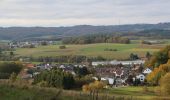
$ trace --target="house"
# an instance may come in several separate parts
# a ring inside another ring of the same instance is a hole
[[[108,78],[108,81],[109,85],[113,85],[114,83],[114,79],[112,78]]]
[[[21,78],[24,79],[30,79],[34,76],[31,74],[24,74],[24,76],[23,74]]]
[[[101,81],[105,81],[109,78],[106,77],[101,77]]]
[[[91,78],[97,81],[99,79],[97,77],[93,77]]]
[[[35,67],[40,70],[45,70],[45,66],[40,64]]]
[[[25,65],[27,68],[34,68],[35,65],[30,63]]]
[[[140,60],[126,61],[120,61],[114,60],[112,61],[108,61],[96,62],[92,62],[92,66],[105,65],[116,65],[121,64],[125,66],[130,65],[139,64],[143,64],[146,62],[144,60]]]
[[[151,73],[152,71],[150,68],[146,68],[143,72],[143,74],[147,74],[146,75]]]
[[[33,76],[35,76],[39,74],[41,73],[39,72],[35,72],[34,71]]]
[[[30,70],[26,68],[22,70],[21,71],[18,76],[22,79],[30,79],[34,76],[33,75],[28,73],[28,70]]]
[[[60,65],[59,68],[64,69],[66,68],[65,65]]]
[[[124,74],[124,70],[120,69],[117,68],[113,73],[115,73],[115,77],[120,77]]]
[[[106,61],[101,61],[103,62],[92,62],[92,66],[104,65],[108,65],[110,63]]]
[[[122,64],[119,64],[115,65],[110,65],[101,67],[97,67],[95,68],[96,72],[97,75],[100,76],[102,81],[107,81],[109,85],[114,85],[119,86],[125,84],[126,79],[127,80],[129,73],[130,69],[131,68],[127,66],[123,66]]]
[[[102,81],[106,82],[107,81],[109,85],[114,85],[114,78],[105,77],[101,77],[101,81]]]
[[[137,77],[135,78],[140,80],[140,82],[144,82],[145,78],[145,75],[144,74],[140,74],[136,76]]]

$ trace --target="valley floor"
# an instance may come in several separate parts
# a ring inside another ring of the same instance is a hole
[[[97,43],[99,44],[95,44],[79,45],[66,45],[66,49],[59,49],[59,46],[61,45],[55,45],[41,46],[34,48],[20,48],[16,49],[15,54],[18,56],[24,56],[31,57],[29,56],[36,57],[45,56],[49,56],[56,57],[54,56],[72,55],[81,55],[89,57],[95,57],[99,56],[103,57],[107,59],[127,59],[131,53],[137,54],[141,57],[145,57],[147,51],[148,52],[152,53],[157,51],[163,46],[161,45],[143,45],[135,43],[133,44],[127,44],[109,43]],[[110,49],[115,50],[117,51],[106,51],[106,49]]]

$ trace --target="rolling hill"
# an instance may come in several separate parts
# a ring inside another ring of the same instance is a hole
[[[161,23],[157,24],[142,24],[124,25],[119,25],[101,26],[82,25],[77,26],[67,27],[0,27],[0,39],[3,40],[26,40],[37,39],[35,40],[42,39],[61,39],[62,37],[71,36],[83,35],[90,34],[109,33],[114,33],[118,32],[125,35],[134,35],[143,36],[150,34],[153,36],[153,34],[166,35],[165,37],[169,35],[170,33],[170,23]],[[128,34],[130,33],[136,33],[134,34]]]

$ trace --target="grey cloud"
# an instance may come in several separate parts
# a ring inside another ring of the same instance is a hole
[[[95,25],[102,24],[117,24],[116,20],[121,20],[122,24],[135,23],[141,22],[155,23],[161,21],[170,21],[170,11],[167,10],[170,9],[170,0],[2,0],[4,1],[0,1],[0,14],[1,12],[0,21],[0,25],[4,25],[1,22],[5,23],[5,25],[15,25],[14,21],[12,20],[18,21],[22,27],[22,25],[27,25],[27,20],[29,20],[28,25],[37,25],[36,20],[45,26],[58,24],[59,25],[68,25],[73,24],[71,25],[84,24],[91,24]],[[68,22],[64,20],[69,20],[69,22]],[[49,24],[48,22],[49,19]]]

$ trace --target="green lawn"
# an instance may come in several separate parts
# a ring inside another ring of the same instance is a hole
[[[152,45],[150,48],[146,47],[146,48],[142,46],[141,48],[140,44],[123,44],[105,43],[98,43],[100,44],[96,44],[78,45],[66,45],[66,49],[59,49],[59,45],[42,46],[35,48],[22,48],[16,49],[15,55],[16,53],[18,57],[19,56],[31,56],[35,57],[44,56],[53,56],[70,55],[83,55],[91,57],[101,56],[105,58],[112,59],[126,59],[128,58],[130,53],[135,53],[142,57],[145,56],[146,52],[148,52],[148,51],[152,53],[158,50],[158,48],[152,48]],[[105,51],[106,48],[111,49],[117,49],[117,51]]]
[[[157,96],[154,92],[154,87],[148,87],[148,91],[147,92],[143,90],[143,87],[118,87],[120,88],[115,88],[109,89],[109,93],[117,95],[131,96],[145,99],[153,98]]]

